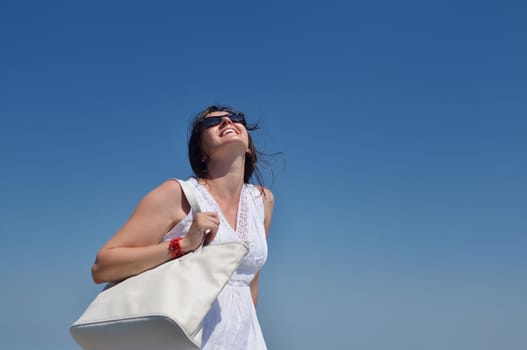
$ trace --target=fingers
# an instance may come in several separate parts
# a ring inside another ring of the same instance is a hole
[[[196,249],[202,242],[209,243],[215,236],[218,230],[220,222],[218,214],[215,212],[201,212],[194,215],[193,222],[186,236],[191,243],[193,249]]]
[[[201,214],[203,215],[203,232],[205,236],[205,244],[209,243],[213,240],[216,235],[217,231],[218,231],[220,222],[218,214],[215,212],[203,212],[195,215],[197,216]]]
[[[218,214],[215,212],[202,212],[195,215],[194,222],[199,230],[205,234],[211,235],[215,235],[219,227],[220,222]]]

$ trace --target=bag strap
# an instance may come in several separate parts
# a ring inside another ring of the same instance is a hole
[[[177,181],[178,181],[182,189],[183,193],[185,196],[191,207],[191,209],[194,214],[197,213],[201,212],[201,208],[196,195],[194,187],[187,181],[178,179],[173,179]]]
[[[196,195],[196,192],[192,184],[187,181],[178,179],[173,179],[178,181],[187,200],[191,208],[193,214],[200,213],[201,209],[199,202]],[[204,245],[206,236],[205,234],[198,248],[193,253],[200,253]]]

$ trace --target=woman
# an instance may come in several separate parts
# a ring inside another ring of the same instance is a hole
[[[265,343],[255,311],[258,297],[258,272],[266,260],[267,254],[266,237],[269,231],[274,200],[272,192],[263,187],[248,184],[250,178],[257,169],[257,153],[249,133],[257,125],[247,125],[243,114],[235,111],[229,107],[214,105],[199,113],[193,121],[189,145],[189,158],[196,177],[189,180],[194,187],[203,211],[194,216],[178,182],[173,180],[166,181],[143,198],[127,222],[99,251],[92,269],[93,280],[97,283],[117,281],[137,274],[197,249],[204,238],[208,244],[237,240],[245,241],[249,246],[249,252],[218,297],[204,320],[202,349],[248,349],[253,350],[266,349]]]

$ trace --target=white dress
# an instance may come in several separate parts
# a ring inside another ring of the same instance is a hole
[[[208,190],[195,179],[191,178],[190,183],[194,186],[202,211],[214,211],[218,213],[220,220],[219,230],[211,244],[240,240],[247,242],[249,246],[249,252],[243,259],[239,267],[235,272],[212,306],[204,321],[203,328],[202,349],[209,350],[256,350],[267,349],[257,317],[249,285],[256,273],[265,263],[267,256],[267,244],[264,223],[264,212],[263,199],[259,190],[254,185],[244,184],[242,189],[238,211],[235,231],[226,220],[216,202]],[[192,213],[190,213],[164,236],[164,241],[186,234],[191,226],[193,218]]]

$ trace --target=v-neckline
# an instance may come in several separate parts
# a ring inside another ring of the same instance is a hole
[[[197,181],[198,185],[201,186],[204,191],[214,206],[218,211],[220,217],[226,224],[229,229],[233,232],[240,238],[239,228],[240,224],[240,217],[242,209],[242,203],[245,187],[244,183],[241,190],[236,213],[235,222],[234,221],[235,226],[233,227],[229,222],[225,216],[222,209],[214,197],[210,192],[207,187],[198,180]]]

